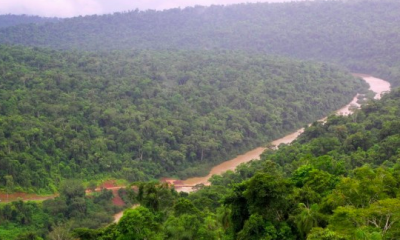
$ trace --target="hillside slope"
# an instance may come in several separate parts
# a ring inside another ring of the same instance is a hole
[[[224,6],[198,7],[160,11],[134,11],[109,15],[79,17],[68,19],[58,23],[48,23],[40,26],[30,25],[11,27],[0,31],[0,43],[47,47],[58,49],[81,49],[90,51],[124,49],[199,49],[203,50],[228,49],[252,51],[276,54],[306,59],[314,59],[339,63],[355,71],[378,74],[396,85],[400,85],[396,80],[399,74],[394,67],[400,64],[398,59],[400,32],[400,2],[392,0],[374,1],[324,1],[281,3],[271,4],[265,3]]]
[[[111,176],[131,181],[144,180],[177,174],[182,177],[201,174],[212,165],[258,145],[263,144],[322,116],[349,102],[366,84],[335,67],[325,64],[299,61],[233,52],[201,52],[196,51],[166,52],[154,52],[150,51],[96,54],[59,52],[47,50],[9,47],[2,46],[0,50],[0,115],[0,176],[12,175],[16,185],[25,188],[54,190],[62,178],[96,178]],[[2,178],[0,183],[3,187],[7,182]]]

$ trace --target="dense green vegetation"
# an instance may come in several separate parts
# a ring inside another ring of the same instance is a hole
[[[45,238],[46,239],[61,239],[66,240],[72,229],[81,227],[92,228],[96,228],[107,225],[114,219],[110,216],[121,209],[112,205],[113,192],[104,189],[100,192],[95,192],[88,196],[85,196],[85,189],[78,180],[66,180],[60,188],[60,195],[54,199],[47,200],[42,202],[25,202],[20,200],[4,205],[0,205],[0,240],[14,239],[25,240],[33,240]]]
[[[399,126],[400,110],[400,90],[396,90],[379,101],[372,101],[350,117],[331,116],[325,124],[315,123],[305,130],[304,134],[291,145],[282,145],[278,151],[268,150],[263,154],[263,160],[240,166],[236,171],[213,177],[211,186],[202,188],[198,191],[189,195],[182,193],[178,195],[164,186],[150,183],[140,185],[138,194],[133,197],[141,203],[141,207],[126,211],[124,216],[118,224],[97,230],[77,229],[73,233],[81,239],[247,239],[293,240],[297,239],[320,240],[387,240],[400,238],[400,200],[398,199],[400,182],[400,134]]]
[[[7,15],[0,17],[0,35],[0,48],[0,191],[61,192],[59,197],[39,203],[19,201],[0,205],[0,239],[75,239],[167,239],[370,240],[400,239],[400,120],[400,90],[395,90],[380,101],[371,101],[350,117],[331,116],[325,124],[315,122],[292,144],[264,152],[261,160],[239,166],[235,171],[212,177],[210,187],[196,186],[200,190],[191,194],[179,193],[165,185],[152,182],[136,183],[137,190],[128,189],[119,191],[128,205],[139,202],[141,207],[127,210],[119,223],[110,225],[110,215],[117,210],[110,202],[112,195],[108,190],[88,197],[80,184],[73,180],[60,184],[67,179],[82,179],[86,181],[112,177],[132,181],[147,181],[166,176],[185,177],[204,174],[210,166],[251,148],[267,142],[323,116],[349,101],[356,93],[366,88],[363,82],[352,77],[339,66],[308,61],[320,60],[333,63],[355,71],[374,74],[388,80],[395,86],[400,85],[400,2],[395,0],[362,0],[358,1],[311,1],[275,4],[258,3],[227,6],[195,7],[162,11],[136,11],[100,16],[77,17],[60,22]],[[266,53],[285,57],[265,56]],[[288,56],[304,60],[289,60]]]
[[[337,68],[324,64],[229,52],[157,52],[147,51],[124,53],[104,53],[94,54],[59,52],[37,49],[6,47],[0,48],[0,176],[9,176],[0,178],[0,185],[6,188],[8,180],[13,182],[14,190],[37,190],[54,192],[63,178],[78,178],[82,179],[108,177],[123,178],[130,181],[147,180],[175,174],[184,177],[205,173],[208,167],[260,144],[264,144],[285,133],[321,117],[347,103],[366,84]]]
[[[61,20],[62,19],[54,18],[45,18],[37,16],[21,15],[17,15],[10,14],[6,15],[0,15],[0,28],[4,28],[14,26],[25,24],[35,24],[37,25],[42,24],[48,22],[56,22]]]
[[[270,4],[266,3],[233,5],[229,6],[193,7],[160,11],[135,11],[98,16],[77,17],[57,23],[49,23],[40,26],[30,25],[12,27],[0,31],[0,42],[4,43],[48,47],[59,49],[82,49],[86,50],[133,49],[227,49],[263,52],[302,58],[309,58],[339,63],[355,71],[378,74],[396,85],[400,75],[396,67],[400,64],[398,56],[400,49],[400,2],[396,0],[386,0],[378,1],[362,0],[358,1],[310,1]]]

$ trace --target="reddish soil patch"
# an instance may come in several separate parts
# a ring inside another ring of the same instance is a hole
[[[118,194],[118,189],[112,189],[113,194],[114,196],[113,200],[113,204],[117,206],[124,206],[125,204],[121,198]]]
[[[106,181],[100,185],[100,188],[104,188],[108,189],[112,188],[117,187],[116,181],[114,180],[110,180]]]
[[[112,191],[114,197],[113,200],[112,199],[114,205],[119,206],[124,206],[125,204],[121,198],[118,194],[118,190],[121,188],[124,188],[124,186],[119,186],[117,185],[115,180],[109,180],[104,182],[101,185],[95,189],[95,192],[99,192],[103,189],[107,189]],[[86,193],[90,193],[92,191],[88,189],[87,188]]]
[[[29,200],[33,201],[37,201],[51,199],[57,196],[56,194],[54,195],[41,196],[36,194],[20,193],[16,193],[8,194],[8,198],[6,193],[0,193],[0,202],[9,202],[16,201],[19,199],[26,201],[30,201]]]
[[[104,185],[102,185],[102,186],[95,189],[95,192],[99,192],[103,189],[111,190],[113,194],[114,198],[113,199],[113,204],[117,206],[121,206],[125,205],[125,204],[121,198],[118,194],[118,190],[122,188],[124,188],[124,186],[116,186],[108,185],[108,187],[104,187]],[[93,192],[92,191],[87,189],[86,192],[87,193]]]

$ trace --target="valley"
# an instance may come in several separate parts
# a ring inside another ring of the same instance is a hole
[[[160,11],[132,9],[123,12],[59,18],[12,14],[0,15],[0,240],[104,240],[149,239],[187,240],[193,239],[228,240],[383,240],[400,239],[400,121],[400,44],[400,3],[395,0],[339,0],[274,3],[263,2],[164,9]]]

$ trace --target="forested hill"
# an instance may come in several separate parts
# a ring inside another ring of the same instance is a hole
[[[355,71],[377,73],[398,85],[394,76],[400,75],[392,67],[400,64],[398,58],[400,50],[400,2],[396,0],[366,1],[313,1],[271,4],[265,3],[232,5],[228,6],[194,7],[161,11],[135,11],[98,16],[77,17],[57,23],[48,23],[40,26],[30,25],[11,27],[0,31],[0,43],[4,43],[48,47],[59,49],[82,49],[86,50],[123,49],[201,49],[205,50],[222,49],[238,49],[292,56],[300,58],[310,58],[341,63]]]
[[[18,25],[25,24],[42,24],[48,22],[56,22],[61,20],[62,19],[54,18],[47,18],[36,16],[22,15],[18,15],[9,14],[5,15],[0,15],[0,28],[5,28]]]
[[[326,114],[347,103],[364,85],[363,81],[327,64],[299,61],[234,52],[168,51],[139,51],[104,53],[83,53],[0,46],[0,176],[11,175],[16,185],[25,188],[54,190],[62,178],[92,178],[109,176],[136,181],[176,174],[181,177],[205,173],[206,167],[226,159],[260,144],[265,143]],[[0,184],[4,186],[5,181],[2,177]]]
[[[261,156],[262,160],[240,165],[234,172],[229,171],[220,176],[215,175],[211,180],[212,184],[188,195],[182,194],[178,196],[164,187],[153,183],[143,184],[137,196],[130,198],[140,202],[142,207],[131,210],[127,210],[119,223],[99,230],[77,229],[73,232],[83,240],[108,239],[215,239],[257,240],[261,239],[280,240],[383,240],[400,239],[400,161],[400,91],[398,89],[383,97],[381,101],[372,101],[350,117],[330,116],[325,124],[316,122],[307,128],[297,141],[289,145],[283,145],[277,151],[268,150]]]

